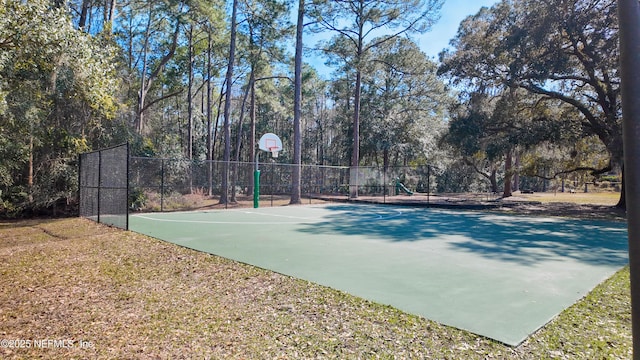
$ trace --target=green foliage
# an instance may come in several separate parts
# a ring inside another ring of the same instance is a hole
[[[130,189],[128,202],[130,209],[136,211],[142,209],[146,207],[147,200],[147,196],[143,190],[139,188]]]
[[[457,35],[452,41],[454,50],[441,53],[440,74],[451,76],[455,84],[465,85],[469,91],[464,108],[452,121],[446,140],[479,169],[472,159],[486,158],[497,165],[501,156],[515,151],[522,156],[523,165],[505,171],[505,178],[516,172],[534,176],[554,178],[571,172],[596,173],[618,169],[622,160],[622,142],[620,120],[620,96],[618,66],[616,2],[612,0],[585,0],[567,1],[555,0],[543,3],[531,0],[515,1],[504,0],[469,17],[462,22]],[[593,145],[593,139],[599,140],[600,146]],[[486,100],[478,101],[483,95]]]
[[[0,166],[0,185],[4,190],[1,195],[4,203],[9,202],[15,211],[32,211],[49,208],[62,200],[68,203],[74,198],[77,187],[76,158],[78,153],[91,149],[91,145],[100,141],[104,122],[108,122],[115,117],[117,106],[114,92],[118,85],[113,59],[114,51],[109,44],[75,30],[64,9],[52,8],[48,1],[40,0],[25,2],[13,0],[0,0],[0,123],[0,150],[3,160]]]
[[[374,0],[364,0],[357,2],[312,1],[308,14],[314,21],[315,30],[324,29],[336,34],[328,41],[321,42],[319,46],[325,54],[329,54],[329,64],[338,65],[343,78],[339,80],[353,86],[353,89],[347,88],[347,96],[340,101],[346,105],[342,110],[346,114],[350,114],[353,121],[349,134],[344,140],[352,139],[351,165],[360,165],[360,139],[365,137],[360,135],[360,124],[366,123],[360,107],[364,102],[362,98],[363,83],[368,77],[366,69],[377,56],[376,51],[390,43],[397,44],[397,40],[406,34],[426,32],[436,20],[443,2],[439,0],[386,1]],[[375,39],[376,33],[384,29],[385,35]]]
[[[529,152],[522,155],[521,162],[520,173],[527,176],[534,176],[545,178],[565,177],[570,174],[584,178],[584,181],[591,182],[600,178],[593,175],[593,169],[598,169],[605,168],[609,163],[610,157],[605,148],[596,136],[591,136],[576,140],[574,144],[558,143],[544,143],[537,147],[535,152]],[[614,178],[620,178],[614,175]]]
[[[436,140],[444,126],[443,120],[447,105],[452,101],[444,85],[435,75],[436,67],[417,46],[413,41],[403,38],[383,42],[372,54],[372,60],[365,69],[368,76],[363,82],[361,115],[365,120],[361,125],[361,147],[362,159],[374,160],[382,154],[384,164],[394,166],[402,165],[423,155],[433,154]]]
[[[614,175],[604,175],[606,176],[602,176],[598,179],[601,181],[610,182],[620,182],[621,180],[620,176]]]
[[[443,170],[435,173],[436,189],[437,193],[453,193],[476,192],[481,192],[486,191],[487,187],[484,183],[480,182],[477,175],[473,169],[462,161],[457,161],[450,164]]]

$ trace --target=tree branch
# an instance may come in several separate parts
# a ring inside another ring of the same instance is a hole
[[[589,171],[591,176],[595,176],[603,174],[612,170],[611,163],[605,167],[601,169],[590,167],[574,167],[576,168],[560,171],[555,173],[551,176],[538,175],[537,174],[533,176],[546,180],[552,180],[557,178],[558,176],[572,173],[580,171]]]
[[[152,73],[150,75],[147,81],[145,92],[149,90],[153,82],[158,76],[160,72],[164,67],[173,57],[177,48],[178,38],[181,23],[177,20],[176,28],[172,37],[172,42],[168,53],[163,56],[163,57]]]
[[[273,76],[262,77],[255,79],[256,83],[257,81],[273,79],[286,79],[292,82],[294,81],[289,77],[280,75],[281,76],[275,75]]]
[[[489,180],[491,180],[491,178],[490,174],[485,173],[480,169],[477,166],[474,162],[470,160],[466,157],[463,157],[462,159],[465,164],[472,167],[473,168],[475,172]]]
[[[181,89],[162,96],[149,102],[143,107],[142,112],[146,111],[149,108],[155,104],[159,102],[174,96],[176,96],[183,92],[183,89]]]

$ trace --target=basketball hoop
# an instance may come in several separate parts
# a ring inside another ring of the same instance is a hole
[[[283,150],[282,142],[278,136],[274,134],[270,133],[265,133],[260,139],[259,144],[259,148],[264,151],[270,152],[273,158],[278,158],[279,152]]]
[[[278,158],[279,152],[283,150],[283,145],[281,139],[276,135],[272,133],[265,133],[260,139],[258,143],[259,149],[266,152],[270,152],[273,159]],[[258,160],[259,155],[259,151],[257,151],[255,159],[254,184],[254,209],[259,207],[260,176],[260,172],[258,168],[259,161]]]

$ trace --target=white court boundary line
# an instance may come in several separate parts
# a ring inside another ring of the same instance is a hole
[[[293,224],[301,224],[301,222],[248,222],[244,221],[240,222],[236,221],[215,221],[193,220],[187,220],[165,219],[160,219],[142,215],[132,215],[137,217],[153,221],[163,222],[180,223],[185,223],[208,224],[219,224],[254,225],[270,225]]]
[[[157,214],[183,214],[196,213],[200,214],[234,212],[240,212],[246,214],[265,216],[276,217],[290,219],[302,220],[303,221],[281,222],[240,221],[217,221],[195,220],[164,219],[153,217],[149,214],[135,214],[131,216],[153,221],[163,222],[180,223],[208,224],[251,225],[260,225],[301,224],[310,221],[320,222],[327,219],[320,217],[302,217],[287,215],[263,213],[264,212],[254,211],[243,209],[232,209],[228,210],[198,211],[194,212],[184,211],[180,212],[162,213]],[[392,215],[378,214],[370,218],[370,214],[363,214],[362,219],[375,221],[392,219],[404,215],[405,213],[399,209],[395,208]],[[379,206],[374,206],[377,208],[384,208]],[[315,207],[315,209],[321,209],[321,207]]]

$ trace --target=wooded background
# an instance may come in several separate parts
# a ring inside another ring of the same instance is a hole
[[[267,131],[278,134],[286,145],[277,162],[349,166],[405,166],[432,165],[452,193],[487,187],[508,197],[521,186],[541,192],[545,179],[570,179],[575,184],[622,179],[622,145],[617,10],[615,0],[504,0],[463,20],[449,50],[430,60],[411,37],[429,30],[439,16],[442,0],[342,0],[338,1],[238,0],[227,3],[217,0],[168,0],[160,1],[116,0],[0,0],[0,213],[5,216],[38,213],[73,205],[77,195],[77,154],[125,142],[132,144],[132,156],[195,160],[254,161],[256,138]],[[301,63],[301,52],[323,58],[335,71],[322,75],[310,65]],[[324,40],[306,43],[305,35]],[[625,206],[623,192],[619,206]]]

